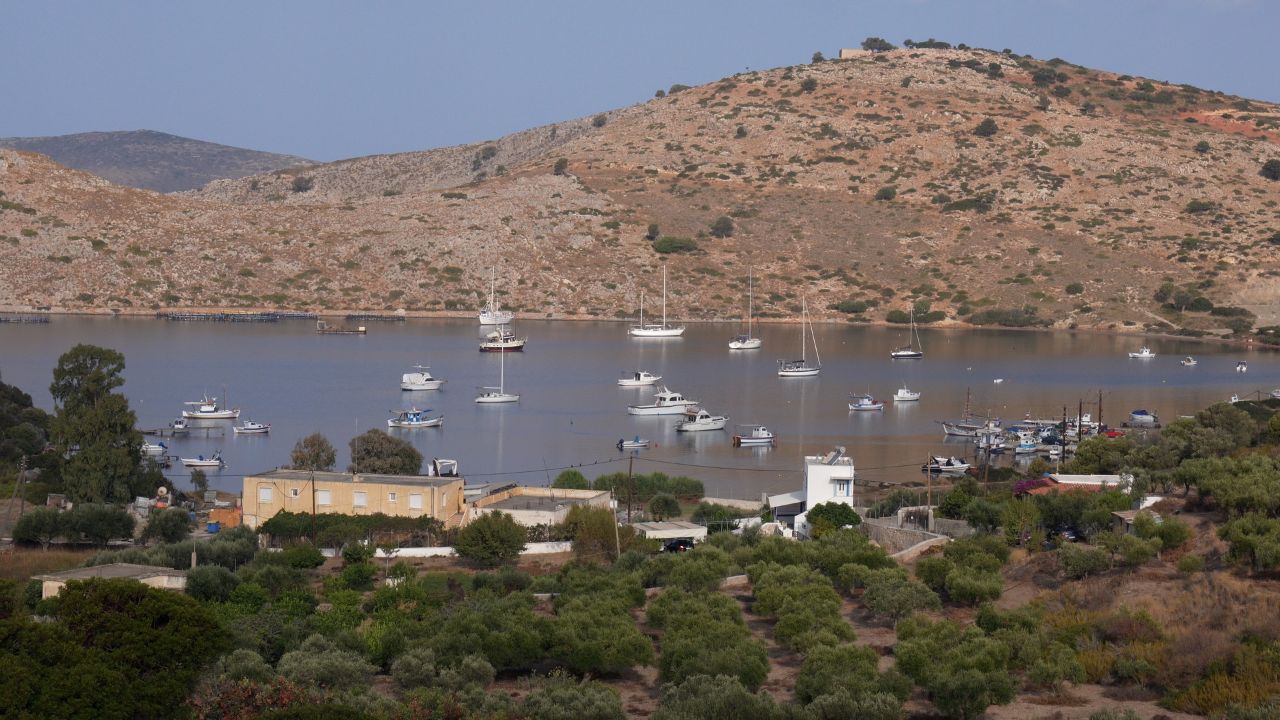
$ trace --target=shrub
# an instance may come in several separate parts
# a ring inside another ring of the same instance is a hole
[[[879,201],[889,201],[896,198],[897,192],[896,187],[892,186],[883,186],[876,191],[874,198]]]
[[[226,601],[239,583],[235,575],[228,569],[214,565],[202,565],[188,570],[186,592],[198,600],[220,602]]]
[[[13,538],[16,542],[38,544],[46,550],[53,541],[64,534],[66,526],[61,512],[54,508],[44,507],[36,507],[22,515],[18,520],[12,532]]]
[[[593,682],[579,682],[573,678],[561,675],[551,675],[543,681],[527,695],[521,707],[522,714],[530,720],[624,720],[625,716],[618,691],[604,684]]]
[[[341,649],[330,640],[321,635],[312,635],[296,650],[284,654],[278,664],[279,673],[291,681],[307,687],[330,690],[341,690],[366,686],[376,669],[355,653]]]
[[[294,193],[302,193],[310,191],[314,186],[314,177],[300,175],[294,177],[291,184],[291,188]]]
[[[974,605],[997,599],[1003,590],[1003,580],[998,572],[989,572],[967,567],[958,567],[947,574],[945,581],[946,592],[949,599],[961,604]]]
[[[1200,154],[1204,154],[1208,153],[1211,149],[1210,144],[1206,141],[1202,140],[1197,143],[1194,147],[1195,152]]]
[[[1078,282],[1074,282],[1067,285],[1065,289],[1066,294],[1071,295],[1081,295],[1084,291],[1084,285]]]
[[[1197,199],[1189,202],[1184,208],[1184,212],[1190,214],[1202,214],[1216,210],[1218,206],[1215,202]]]
[[[657,253],[665,254],[691,252],[698,250],[698,246],[696,241],[688,238],[665,236],[660,238],[653,243],[653,248]]]
[[[806,655],[795,682],[795,693],[798,701],[807,704],[821,696],[844,690],[855,698],[875,692],[902,692],[902,700],[911,687],[901,688],[900,675],[890,676],[887,688],[881,687],[881,676],[877,669],[878,656],[872,648],[850,645],[816,647]]]
[[[343,585],[349,589],[363,592],[373,589],[377,571],[375,566],[368,562],[358,562],[348,564],[342,569],[341,577]]]
[[[892,50],[897,47],[893,44],[879,37],[868,37],[861,42],[861,49],[873,52],[882,52]]]
[[[1057,552],[1065,576],[1071,579],[1079,579],[1106,571],[1110,568],[1111,560],[1108,553],[1100,549],[1070,544],[1065,544]]]
[[[157,540],[168,543],[175,543],[184,540],[191,534],[191,520],[186,509],[174,507],[152,513],[142,535],[142,540]]]
[[[499,511],[485,514],[470,523],[461,530],[455,543],[455,550],[459,556],[485,566],[491,567],[516,561],[525,548],[525,530],[508,514]]]
[[[987,118],[982,121],[973,129],[972,133],[977,136],[982,137],[991,137],[997,134],[999,128],[996,122],[991,118]]]
[[[290,567],[301,569],[313,569],[323,565],[325,558],[319,549],[311,545],[303,543],[296,543],[287,546],[281,551],[280,555],[283,562]]]
[[[105,546],[111,539],[133,538],[134,521],[124,508],[108,505],[80,504],[63,514],[67,537],[77,539],[81,536],[98,546]]]
[[[1177,562],[1177,568],[1180,573],[1187,574],[1191,574],[1202,571],[1204,567],[1204,557],[1196,555],[1185,555]]]
[[[663,688],[660,707],[652,716],[653,720],[701,720],[705,718],[734,718],[738,720],[771,720],[779,716],[779,709],[772,697],[766,691],[750,692],[737,678],[722,675],[714,676],[698,674],[678,682],[666,684]]]
[[[721,215],[710,225],[710,231],[712,235],[718,238],[727,238],[733,235],[735,228],[732,218],[726,215]]]
[[[215,670],[217,674],[234,681],[247,680],[258,683],[265,683],[270,681],[275,675],[274,669],[256,652],[242,648],[233,651],[218,662]]]
[[[607,603],[589,594],[582,599],[571,601],[559,609],[549,633],[550,655],[574,672],[595,675],[605,674],[616,675],[638,665],[650,665],[653,661],[653,650],[651,642],[639,629],[625,607],[610,607]]]
[[[1261,167],[1259,174],[1266,179],[1273,181],[1280,181],[1280,159],[1269,159]]]
[[[678,683],[696,675],[733,677],[749,691],[755,691],[767,676],[769,664],[764,646],[751,637],[743,622],[741,610],[737,602],[721,593],[703,592],[690,593],[677,589],[668,589],[648,604],[647,617],[651,624],[664,630],[662,652],[659,658],[660,677],[663,682]]]
[[[592,122],[592,126],[596,128],[600,128],[604,126],[607,122],[607,116],[604,114],[598,114],[593,118]]]
[[[866,590],[862,597],[863,603],[874,613],[896,620],[910,615],[920,610],[938,609],[942,606],[938,594],[924,584],[912,581],[887,571],[876,571],[868,581]]]
[[[654,496],[649,502],[647,506],[648,513],[657,520],[668,519],[674,517],[678,517],[681,513],[679,502],[674,496],[667,493],[661,493]]]
[[[809,523],[816,527],[819,523],[823,523],[831,529],[837,529],[856,526],[863,522],[861,518],[851,506],[843,503],[832,501],[815,505],[806,512],[806,518]]]
[[[558,158],[553,165],[553,173],[556,175],[566,175],[568,168],[568,160],[565,158]]]

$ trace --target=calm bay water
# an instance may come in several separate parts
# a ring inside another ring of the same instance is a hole
[[[635,455],[635,471],[690,475],[704,480],[709,495],[754,499],[798,486],[801,457],[844,445],[865,482],[918,482],[919,464],[929,453],[973,456],[970,444],[944,440],[936,420],[959,416],[969,387],[973,409],[1016,421],[1026,413],[1059,418],[1065,405],[1073,415],[1080,399],[1094,416],[1101,391],[1103,420],[1118,424],[1135,408],[1147,408],[1168,420],[1237,394],[1247,398],[1280,386],[1280,355],[1173,340],[1151,340],[1155,360],[1128,360],[1125,353],[1142,345],[1141,339],[1084,334],[921,329],[926,360],[891,361],[887,352],[906,339],[902,330],[831,325],[816,330],[824,371],[813,379],[777,379],[775,360],[798,356],[799,326],[765,325],[763,350],[730,352],[725,345],[737,326],[692,324],[683,339],[628,339],[623,323],[517,321],[515,330],[530,339],[526,352],[506,355],[506,387],[522,396],[518,405],[476,405],[475,387],[498,384],[499,356],[476,351],[483,332],[473,321],[439,319],[369,324],[368,336],[318,336],[309,320],[271,324],[183,323],[151,319],[58,317],[49,325],[0,325],[0,374],[49,409],[51,371],[59,355],[78,342],[113,347],[126,355],[126,392],[143,428],[162,428],[181,413],[183,402],[223,393],[245,418],[272,424],[267,436],[233,436],[228,423],[206,422],[226,433],[165,439],[173,455],[190,456],[221,450],[229,466],[209,475],[213,487],[239,491],[241,476],[285,464],[294,442],[313,431],[325,434],[339,450],[339,465],[346,467],[350,438],[373,427],[385,429],[389,411],[414,405],[446,415],[443,428],[390,431],[412,442],[426,457],[456,458],[469,480],[546,484],[563,466],[580,465],[587,476],[627,470],[627,456],[613,448],[618,439],[640,435],[658,444]],[[732,420],[726,432],[676,433],[676,418],[628,417],[626,405],[650,401],[652,388],[618,388],[616,377],[639,367],[664,376],[663,383]],[[775,448],[733,448],[732,424],[764,423],[780,436]],[[448,381],[441,392],[401,392],[399,376],[418,363]],[[890,402],[882,412],[847,412],[848,393],[868,393]],[[920,402],[893,405],[891,395],[903,382],[924,394]],[[179,466],[169,472],[181,487],[189,474]],[[1178,364],[1189,353],[1201,361],[1194,369]],[[1237,360],[1248,360],[1248,373],[1234,372]]]

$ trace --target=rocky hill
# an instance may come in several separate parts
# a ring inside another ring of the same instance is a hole
[[[161,192],[170,192],[195,189],[217,179],[234,178],[312,163],[304,158],[250,150],[146,130],[111,132],[94,132],[58,136],[0,138],[0,147],[42,153],[69,167],[83,170],[118,184]]]
[[[795,317],[803,293],[824,317],[879,321],[914,304],[933,321],[1025,325],[1186,328],[1221,332],[1277,322],[1273,306],[1280,291],[1280,187],[1263,165],[1280,157],[1280,107],[1215,92],[992,51],[900,50],[859,58],[745,73],[603,115],[468,146],[364,158],[219,182],[177,197],[121,188],[31,154],[0,153],[0,251],[11,270],[0,282],[0,305],[145,311],[173,307],[270,307],[461,312],[477,307],[487,291],[488,267],[496,264],[502,302],[527,316],[634,316],[641,287],[656,293],[661,262],[670,264],[672,315],[693,319],[739,316],[749,267],[755,269],[757,306],[765,317]]]

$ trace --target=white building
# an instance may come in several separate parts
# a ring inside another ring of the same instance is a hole
[[[855,470],[852,458],[844,456],[844,447],[837,447],[824,456],[805,456],[804,487],[800,490],[768,497],[768,501],[775,518],[794,517],[794,527],[797,535],[802,538],[809,537],[809,527],[806,517],[807,511],[814,506],[829,502],[839,502],[854,507],[854,486]]]

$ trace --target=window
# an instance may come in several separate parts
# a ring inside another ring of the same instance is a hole
[[[443,508],[447,507],[448,503],[447,497],[447,493],[443,493],[441,496],[441,502],[440,506],[443,510]]]
[[[260,487],[258,493],[259,503],[271,503],[273,500],[273,489],[270,487]]]
[[[358,508],[362,508],[367,507],[368,501],[368,494],[364,491],[357,491],[353,493],[353,507]]]
[[[388,492],[388,503],[395,503],[397,500],[397,492]]]
[[[327,490],[315,490],[315,500],[317,505],[331,505],[331,491]]]
[[[423,496],[420,494],[411,494],[409,497],[409,505],[410,509],[419,510],[423,508]]]
[[[838,480],[836,482],[835,495],[839,497],[848,497],[850,494],[850,480]]]
[[[290,491],[290,498],[298,498],[301,492],[300,488],[291,488]]]

